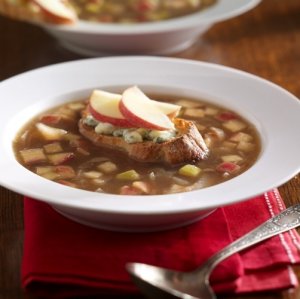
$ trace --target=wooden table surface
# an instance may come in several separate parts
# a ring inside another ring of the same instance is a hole
[[[225,65],[243,70],[265,78],[281,86],[300,98],[300,0],[263,0],[261,4],[253,10],[243,15],[213,26],[205,35],[201,37],[193,47],[173,56],[190,59],[206,61]],[[59,43],[42,30],[34,26],[0,17],[0,81],[25,71],[46,65],[83,58],[62,48]],[[30,294],[24,294],[20,286],[20,266],[22,254],[23,234],[23,209],[22,196],[0,187],[0,299],[34,299]],[[279,188],[287,206],[300,201],[300,180],[297,176]],[[252,295],[238,297],[230,296],[226,298],[300,298],[299,290],[274,294]],[[5,99],[0,99],[3,105],[1,109],[5,109]],[[298,275],[300,279],[300,270]]]

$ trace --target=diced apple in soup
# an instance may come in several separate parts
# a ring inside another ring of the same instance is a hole
[[[150,194],[151,191],[150,186],[148,183],[141,181],[136,181],[132,183],[132,187],[133,187],[139,190],[144,194]]]
[[[253,140],[253,136],[250,135],[246,133],[242,132],[239,132],[234,134],[230,137],[230,141],[237,142],[251,142]]]
[[[138,180],[140,179],[140,175],[134,170],[130,170],[128,171],[127,171],[117,174],[116,178],[119,180],[126,180],[131,181]]]
[[[244,160],[243,159],[241,156],[237,155],[224,155],[226,156],[222,156],[221,158],[223,162],[231,162],[239,164],[237,163]]]
[[[21,150],[20,153],[20,154],[25,164],[28,165],[35,164],[47,161],[47,158],[45,154],[44,153],[43,149],[39,148],[36,148],[34,149]]]
[[[109,161],[105,161],[107,162],[104,162],[98,165],[98,169],[106,173],[111,173],[117,171],[118,168],[117,168],[116,164],[113,163]]]
[[[205,116],[205,111],[203,109],[199,108],[187,108],[184,113],[185,118],[186,117],[197,118],[201,117],[200,118]]]
[[[120,190],[120,195],[142,195],[142,191],[137,189],[132,186],[124,185],[126,186],[122,186]]]
[[[223,123],[223,127],[224,127],[230,131],[233,132],[237,132],[242,130],[246,128],[248,126],[245,123],[239,120],[230,120],[228,121],[227,121]]]
[[[62,166],[42,166],[36,167],[36,173],[46,178],[51,180],[62,179],[70,179],[75,177],[77,175],[76,174],[73,168],[69,166],[64,166],[60,165]]]
[[[36,127],[41,134],[44,139],[48,141],[52,141],[61,140],[65,134],[66,135],[68,133],[66,130],[52,127],[46,125],[42,123],[38,123],[37,122]]]
[[[53,153],[62,152],[63,150],[63,149],[60,143],[58,142],[52,142],[54,143],[50,143],[43,146],[45,147],[43,147],[46,153]]]
[[[224,162],[220,164],[219,164],[216,169],[218,171],[224,173],[233,173],[237,172],[240,168],[240,166],[234,163],[230,162]]]
[[[49,161],[54,165],[58,165],[63,164],[67,162],[75,157],[74,153],[70,152],[66,152],[68,153],[64,153],[50,154],[47,156]]]

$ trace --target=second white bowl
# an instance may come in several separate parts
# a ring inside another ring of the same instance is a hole
[[[164,21],[134,24],[129,25],[123,24],[105,24],[81,21],[72,26],[64,26],[42,25],[50,34],[54,36],[67,48],[77,53],[89,56],[97,56],[105,54],[145,54],[149,55],[162,54],[168,54],[182,50],[193,44],[197,38],[211,27],[215,23],[229,19],[239,15],[255,7],[261,0],[218,0],[217,4],[213,5],[205,10],[185,16]]]

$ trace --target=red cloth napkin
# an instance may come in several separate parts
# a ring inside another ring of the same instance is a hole
[[[42,202],[31,199],[25,197],[25,238],[22,271],[22,284],[25,290],[40,296],[52,298],[64,298],[69,296],[111,294],[123,295],[139,293],[124,268],[125,262],[142,262],[183,271],[193,269],[214,253],[285,208],[282,200],[277,190],[273,190],[262,195],[247,201],[217,209],[214,213],[197,223],[184,227],[168,231],[151,233],[122,233],[99,230],[81,225],[65,218],[56,212],[48,205]],[[295,229],[277,236],[239,254],[234,255],[219,265],[213,273],[211,281],[216,292],[223,293],[242,293],[262,291],[278,290],[295,287],[298,282],[290,265],[300,262],[300,239]]]

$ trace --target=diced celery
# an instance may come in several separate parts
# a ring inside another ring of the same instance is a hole
[[[188,164],[182,167],[178,170],[179,174],[184,176],[191,177],[195,177],[199,175],[201,171],[202,170],[198,167],[194,165]]]
[[[138,180],[140,179],[140,175],[134,170],[131,170],[127,171],[120,173],[116,175],[116,178],[120,180],[127,180],[131,181]]]
[[[86,4],[85,8],[88,12],[93,13],[97,13],[99,9],[99,5],[96,3],[89,3],[87,4]]]

